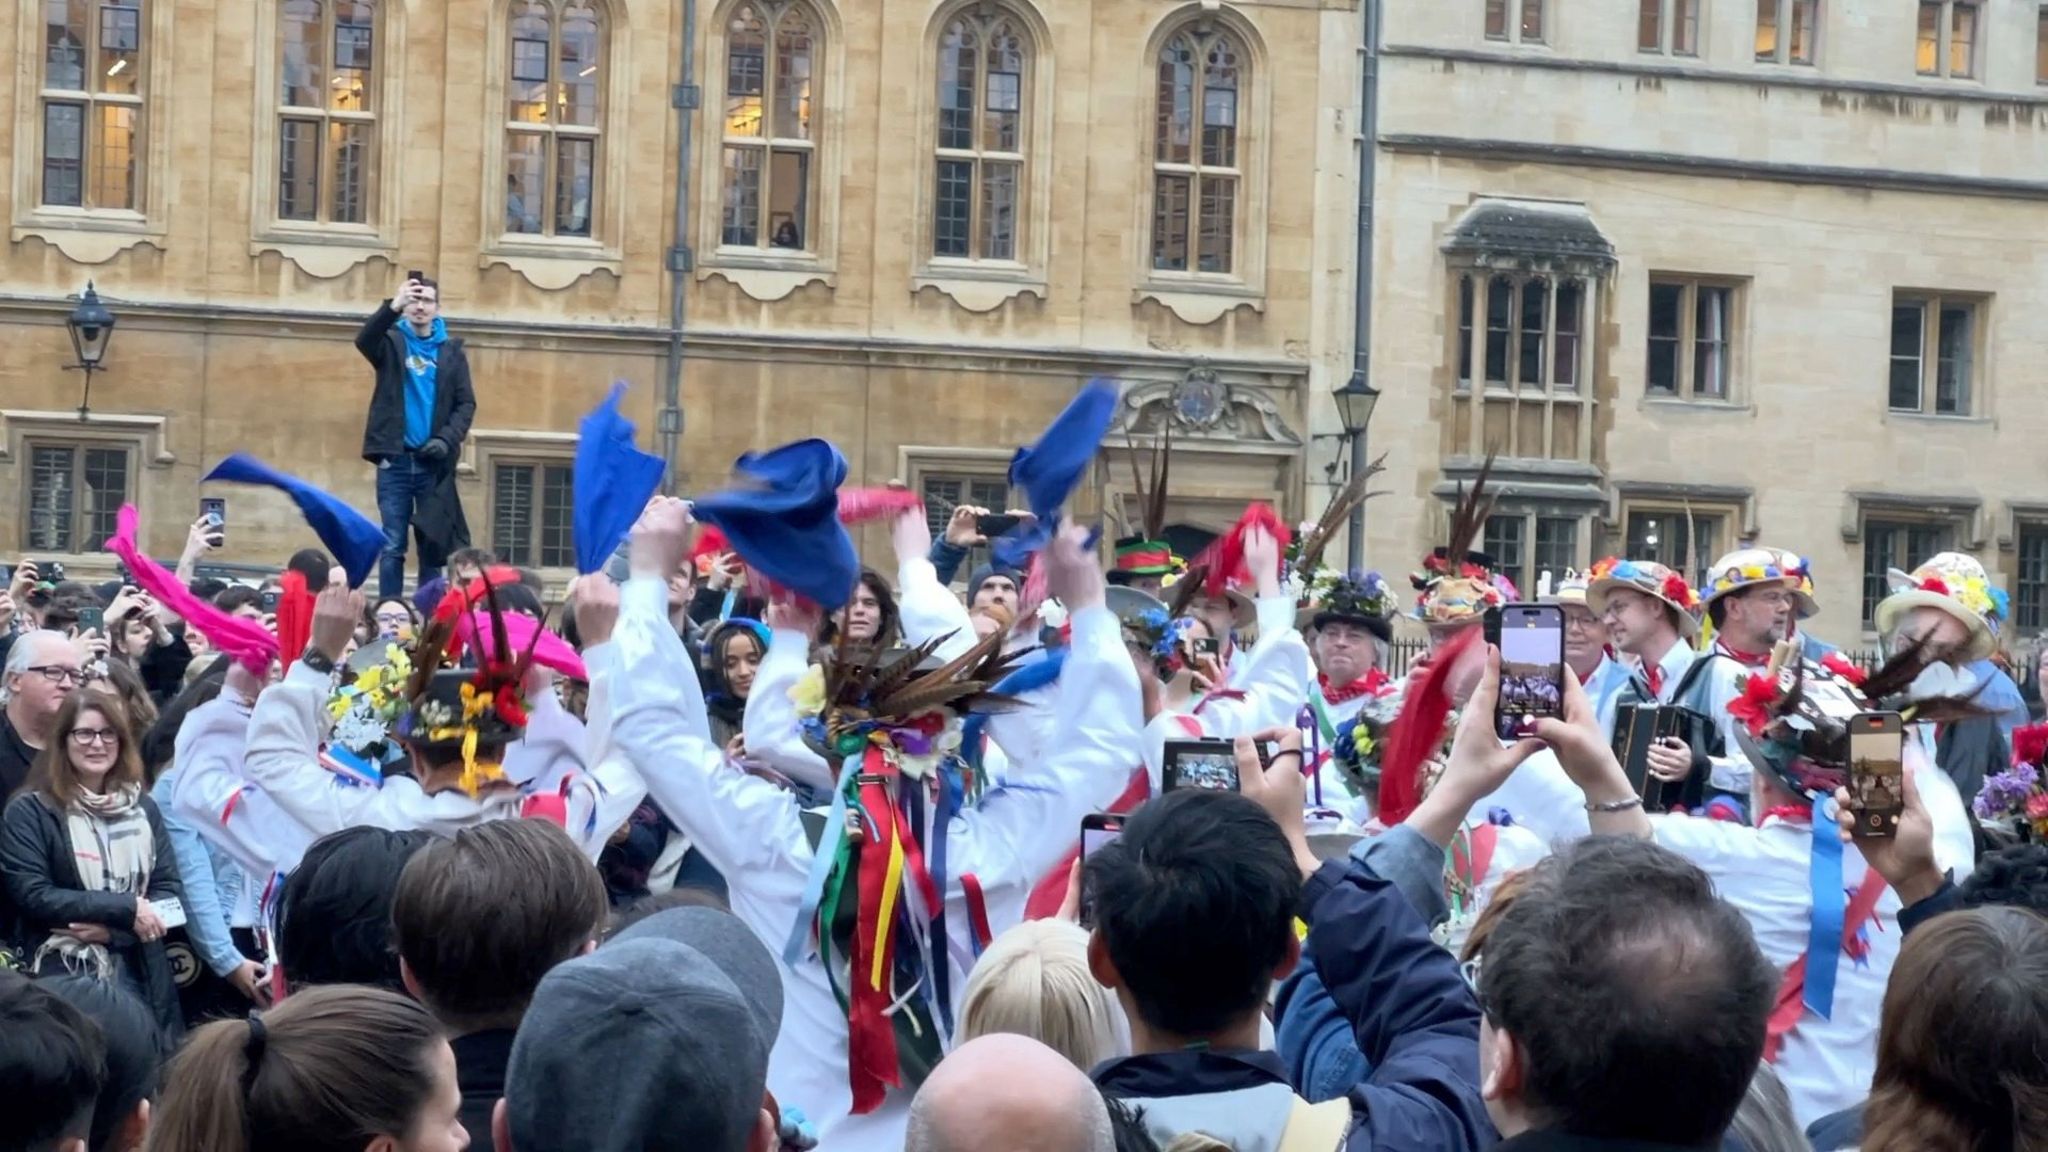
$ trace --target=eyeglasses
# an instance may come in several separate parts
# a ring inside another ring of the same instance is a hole
[[[119,734],[117,730],[109,728],[92,729],[74,728],[70,733],[70,739],[75,743],[82,745],[104,744],[119,745]]]
[[[401,612],[385,612],[375,614],[374,619],[378,624],[403,625],[411,623],[412,618],[409,614]]]
[[[24,671],[39,674],[47,681],[53,684],[82,685],[85,680],[85,673],[80,669],[58,666],[46,666],[31,666]]]

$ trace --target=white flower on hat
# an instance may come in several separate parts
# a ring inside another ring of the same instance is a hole
[[[1069,618],[1069,613],[1058,600],[1049,598],[1040,605],[1038,611],[1039,617],[1045,626],[1054,629],[1058,629],[1064,626]]]

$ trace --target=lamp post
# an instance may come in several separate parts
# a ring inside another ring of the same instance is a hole
[[[81,370],[85,375],[85,383],[78,412],[81,424],[89,419],[89,401],[92,374],[101,369],[117,318],[98,297],[93,284],[90,280],[78,304],[66,321],[77,362],[65,366],[66,370]]]
[[[1351,378],[1332,393],[1350,450],[1349,475],[1356,477],[1367,470],[1366,439],[1369,422],[1382,393],[1369,383],[1362,371],[1355,371]],[[1364,559],[1365,502],[1361,501],[1352,510],[1348,529],[1347,568],[1353,570],[1363,568]]]

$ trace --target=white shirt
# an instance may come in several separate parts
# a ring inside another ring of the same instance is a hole
[[[732,910],[777,952],[795,927],[813,854],[794,796],[770,782],[734,769],[711,740],[688,657],[663,615],[667,590],[659,580],[635,579],[626,586],[617,640],[622,673],[617,684],[615,738],[644,769],[653,799],[729,882]],[[972,963],[969,913],[959,877],[972,872],[985,892],[992,930],[998,933],[1017,922],[1030,887],[1077,843],[1080,819],[1112,802],[1128,781],[1129,752],[1139,738],[1139,688],[1115,618],[1105,607],[1074,614],[1072,649],[1063,672],[1056,723],[1061,736],[1033,768],[1036,787],[988,793],[977,806],[954,817],[948,836],[947,920],[952,960],[951,986],[957,1001]],[[813,950],[784,968],[785,1020],[770,1058],[769,1085],[780,1102],[803,1109],[817,1124],[824,1147],[836,1152],[899,1152],[903,1145],[910,1091],[890,1091],[882,1108],[865,1116],[851,1116],[846,1017]]]
[[[1308,680],[1309,659],[1305,642],[1293,623],[1294,605],[1288,597],[1278,596],[1259,600],[1259,640],[1249,652],[1239,654],[1227,677],[1227,687],[1242,696],[1213,694],[1196,703],[1190,711],[1162,711],[1145,728],[1144,762],[1154,796],[1161,792],[1165,742],[1170,740],[1229,739],[1291,724],[1299,710]]]

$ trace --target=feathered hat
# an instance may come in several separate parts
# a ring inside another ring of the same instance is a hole
[[[534,662],[533,645],[546,630],[534,625],[526,648],[515,647],[496,589],[519,581],[517,569],[497,566],[463,589],[450,590],[422,631],[411,656],[412,670],[403,690],[403,704],[392,727],[393,735],[416,749],[461,754],[461,772],[452,785],[472,797],[492,786],[506,785],[501,764],[503,750],[523,734],[527,719],[526,680]],[[471,646],[464,639],[464,618],[479,608],[486,616],[490,631]],[[474,653],[474,668],[459,666],[467,649]]]
[[[1434,627],[1464,625],[1482,620],[1486,612],[1505,604],[1515,593],[1497,576],[1493,557],[1474,549],[1495,506],[1495,498],[1486,488],[1495,455],[1489,453],[1469,489],[1460,481],[1446,546],[1435,548],[1410,579],[1417,592],[1414,616]]]
[[[981,797],[986,781],[972,757],[963,756],[963,724],[967,716],[1005,709],[1015,701],[993,690],[1027,653],[1003,653],[1004,634],[993,633],[953,659],[941,661],[934,654],[949,637],[878,655],[842,644],[791,691],[806,742],[839,768],[832,806],[819,825],[813,870],[784,958],[793,962],[812,945],[849,1014],[849,1077],[855,1115],[881,1106],[887,1089],[918,1086],[940,1056],[952,1028],[945,895],[949,886],[947,832],[952,816]],[[977,949],[988,941],[988,918],[972,880],[963,876]]]
[[[1172,430],[1172,424],[1169,420],[1151,450],[1149,465],[1150,482],[1139,468],[1137,445],[1126,432],[1134,489],[1140,505],[1140,533],[1123,537],[1114,542],[1115,560],[1106,578],[1112,585],[1129,585],[1138,577],[1164,577],[1181,570],[1182,562],[1164,538]]]
[[[1376,572],[1353,572],[1330,581],[1322,592],[1319,603],[1313,607],[1311,621],[1313,628],[1320,629],[1333,622],[1346,622],[1362,626],[1384,644],[1392,641],[1392,618],[1399,610],[1398,600],[1392,588],[1382,575]]]
[[[1322,565],[1323,556],[1338,530],[1344,526],[1356,508],[1379,493],[1366,490],[1371,478],[1385,469],[1382,456],[1352,478],[1330,503],[1316,521],[1302,525],[1292,544],[1283,550],[1283,581],[1295,598],[1298,627],[1310,627],[1336,585],[1347,577]],[[1376,615],[1390,618],[1399,608],[1394,604]],[[1355,584],[1360,574],[1352,573],[1348,578]]]

